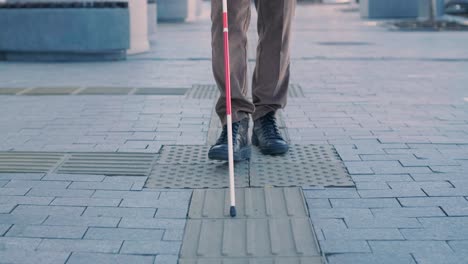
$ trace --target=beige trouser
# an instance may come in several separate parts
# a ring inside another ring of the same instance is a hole
[[[253,103],[246,98],[248,86],[247,73],[247,32],[250,20],[250,0],[227,0],[228,4],[231,80],[232,112],[233,123],[251,115],[255,121],[269,112],[285,107],[287,100],[287,93],[289,81],[290,57],[290,41],[291,25],[295,10],[296,0],[255,0],[258,17],[257,24],[259,39],[252,85],[252,93]],[[225,80],[222,11],[222,0],[211,0],[212,38],[212,65],[214,76],[221,94],[216,106],[216,111],[224,125],[226,121],[225,100]]]

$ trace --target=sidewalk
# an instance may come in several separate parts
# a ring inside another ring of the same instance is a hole
[[[376,22],[361,20],[356,12],[343,12],[341,5],[297,5],[292,56],[292,82],[303,92],[291,98],[281,116],[291,143],[299,145],[333,145],[354,183],[353,187],[313,187],[301,185],[320,248],[329,263],[465,263],[468,256],[468,159],[468,35],[460,32],[394,32],[378,26]],[[55,152],[59,156],[51,158],[51,170],[27,173],[0,173],[0,262],[17,263],[177,263],[186,232],[187,216],[193,193],[191,189],[155,189],[154,178],[158,171],[140,175],[103,176],[98,173],[57,173],[55,166],[74,153],[145,153],[154,156],[156,166],[176,168],[195,166],[201,170],[192,173],[211,173],[214,165],[203,159],[203,153],[194,151],[192,156],[164,157],[162,146],[179,146],[196,145],[202,149],[209,145],[209,136],[216,127],[212,109],[215,102],[212,97],[195,99],[176,94],[177,88],[190,90],[193,85],[212,85],[209,17],[205,15],[202,20],[187,24],[160,24],[150,53],[129,57],[128,61],[100,63],[0,63],[0,94],[8,88],[19,88],[24,95],[0,95],[0,156],[8,151]],[[26,95],[36,87],[47,87],[63,91],[66,86],[76,91],[123,88],[130,89],[152,87],[173,89],[174,95]],[[254,64],[255,22],[250,27],[250,71]],[[256,165],[251,162],[243,187],[254,187],[251,174]],[[18,158],[30,163],[30,156]],[[99,167],[111,162],[100,160]],[[157,163],[162,156],[167,161]]]

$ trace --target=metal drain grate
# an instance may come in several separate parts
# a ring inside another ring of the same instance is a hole
[[[110,175],[141,176],[148,176],[156,158],[156,154],[136,153],[74,153],[69,155],[61,165],[56,169],[56,173],[67,174],[87,174]]]
[[[154,166],[153,170],[145,186],[148,188],[191,188],[195,189],[202,188],[224,188],[229,187],[228,176],[228,163],[222,163],[220,164],[198,164],[192,165],[182,164],[174,164],[158,165]],[[245,187],[249,185],[249,164],[246,162],[235,164],[236,178],[236,187]]]
[[[0,172],[13,173],[23,173],[48,172],[58,165],[63,158],[65,154],[57,153],[31,152],[0,152]]]

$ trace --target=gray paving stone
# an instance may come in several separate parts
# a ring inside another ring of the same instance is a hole
[[[426,217],[445,216],[444,212],[438,207],[414,207],[412,208],[381,208],[371,209],[372,213],[377,217]]]
[[[117,217],[110,217],[100,216],[102,217],[82,216],[56,215],[52,215],[48,217],[44,223],[46,225],[69,226],[80,226],[101,227],[117,227],[121,218]]]
[[[362,241],[358,240],[354,241],[346,240],[322,240],[324,241],[320,241],[321,250],[327,254],[344,253],[364,253],[371,252],[370,248],[367,242],[368,241]]]
[[[71,189],[93,190],[123,190],[123,191],[127,190],[131,190],[133,185],[133,182],[72,182],[69,187]]]
[[[29,188],[0,188],[0,194],[1,196],[8,195],[24,195],[31,189]]]
[[[14,180],[12,179],[19,180],[39,180],[46,174],[42,173],[0,173],[0,179],[3,180]]]
[[[85,209],[85,207],[81,207],[59,206],[51,206],[31,205],[19,205],[13,210],[11,214],[20,216],[22,215],[26,216],[29,215],[48,216],[46,215],[67,216],[80,216]]]
[[[379,208],[398,207],[402,207],[401,206],[396,199],[392,198],[371,198],[367,199],[330,199],[330,204],[331,202],[332,207],[337,208]]]
[[[2,236],[9,230],[12,225],[10,224],[0,224],[0,236]]]
[[[449,246],[456,252],[459,253],[464,254],[468,254],[468,240],[461,240],[457,241],[448,241]]]
[[[398,199],[403,206],[408,207],[433,207],[437,206],[448,207],[468,207],[468,201],[462,197],[426,197],[424,198],[400,198]]]
[[[412,253],[429,254],[433,253],[448,254],[452,253],[453,251],[445,241],[369,241],[369,244],[373,252],[380,253],[392,252],[397,254],[400,253]]]
[[[307,202],[308,208],[314,209],[315,208],[331,208],[331,205],[329,199],[307,199]]]
[[[403,197],[427,197],[427,195],[420,189],[422,188],[415,188],[409,187],[407,188],[396,189],[382,190],[358,190],[360,197],[365,198],[382,198]]]
[[[314,209],[310,210],[310,214],[312,219],[321,218],[345,218],[355,216],[359,217],[363,216],[367,216],[372,217],[372,214],[370,209],[362,208],[332,208],[330,209]]]
[[[169,218],[169,219],[173,218],[178,219],[184,219],[187,217],[188,211],[187,209],[175,209],[163,208],[159,208],[156,213],[155,218]]]
[[[22,196],[0,196],[0,203],[5,204],[18,204],[39,205],[47,205],[51,203],[53,199],[53,197],[42,197]]]
[[[93,190],[83,190],[61,189],[41,189],[31,188],[29,192],[25,195],[30,196],[39,196],[60,197],[91,197],[95,191]]]
[[[47,215],[24,215],[4,214],[0,214],[0,223],[5,224],[25,225],[30,224],[40,224],[44,222],[44,221],[47,217]]]
[[[444,210],[447,214],[447,215],[452,216],[468,216],[468,207],[445,207]]]
[[[0,259],[5,263],[24,263],[47,264],[63,264],[69,257],[70,253],[66,252],[39,252],[27,250],[17,249],[12,250],[0,250]]]
[[[187,210],[189,201],[177,199],[166,199],[162,198],[158,199],[148,199],[144,200],[138,199],[132,199],[124,198],[122,202],[119,206],[122,207],[132,207],[136,208],[141,207],[160,208],[171,209],[183,209]]]
[[[359,198],[359,196],[357,192],[354,188],[346,189],[340,188],[342,189],[326,188],[328,189],[318,190],[304,190],[304,195],[306,199],[313,198]]]
[[[166,229],[184,229],[186,221],[185,219],[169,219],[147,218],[133,218],[123,217],[119,223],[119,227],[124,228],[143,228]]]
[[[138,229],[116,228],[108,228],[90,227],[86,233],[85,237],[86,239],[113,240],[132,240],[151,241],[149,240],[156,241],[161,240],[164,232],[165,231],[153,229]]]
[[[75,206],[118,206],[122,200],[121,199],[117,199],[91,198],[70,198],[66,197],[68,198],[56,198],[52,201],[51,205],[56,205]]]
[[[380,182],[375,181],[371,182],[357,182],[356,184],[356,188],[359,190],[386,190],[390,189],[389,185],[385,182]]]
[[[47,181],[25,180],[18,180],[14,179],[16,180],[12,180],[4,187],[8,188],[33,188],[52,189],[63,189],[70,185],[70,181]]]
[[[461,263],[466,262],[467,255],[461,254],[452,253],[450,254],[432,253],[427,253],[423,254],[415,253],[413,255],[418,264],[431,264],[435,263],[452,264],[457,264]]]
[[[155,259],[155,260],[154,264],[177,264],[178,260],[178,256],[176,255],[157,255]]]
[[[108,253],[112,253],[117,254],[122,246],[123,241],[107,240],[88,240],[66,239],[44,239],[40,244],[37,249],[39,251],[45,250],[46,251],[72,252],[91,252]]]
[[[402,240],[405,238],[401,234],[398,229],[394,228],[377,228],[371,229],[373,228],[348,229],[338,230],[334,229],[322,228],[322,232],[323,232],[326,240],[387,240]]]
[[[60,226],[31,225],[14,225],[6,234],[7,237],[28,237],[35,238],[33,237],[40,238],[82,238],[86,231],[87,227]]]
[[[117,217],[142,218],[153,218],[156,212],[156,209],[150,208],[134,208],[112,207],[87,207],[82,216],[95,216],[102,217],[100,216]]]
[[[184,233],[184,229],[166,229],[164,233],[163,240],[166,241],[182,241]]]
[[[416,263],[410,254],[398,254],[390,253],[382,254],[358,253],[360,254],[352,253],[347,253],[343,254],[335,254],[327,257],[330,264],[358,263],[363,264],[392,264],[396,263],[403,264],[416,264]]]
[[[66,264],[87,264],[91,263],[108,264],[124,264],[128,263],[141,264],[153,264],[154,256],[144,256],[134,255],[114,254],[92,253],[84,253],[78,252],[80,253],[72,253],[72,254]]]
[[[74,181],[81,182],[79,181],[92,182],[98,182],[102,181],[105,177],[106,176],[101,175],[73,174],[58,174],[52,173],[54,174],[48,174],[42,178],[42,180],[61,181]]]
[[[393,182],[400,181],[404,182],[413,181],[413,178],[410,177],[409,174],[394,174],[384,175],[380,174],[378,175],[352,175],[352,177],[353,181],[358,182],[370,182],[374,181],[381,182]]]
[[[38,238],[29,238],[7,237],[0,237],[0,251],[15,250],[26,250],[31,251],[35,250],[42,240]]]
[[[148,191],[144,192],[134,191],[121,191],[101,190],[96,190],[94,194],[92,196],[96,198],[112,198],[133,199],[146,200],[159,199],[161,193],[157,191]]]
[[[16,206],[16,204],[0,204],[0,214],[7,214],[11,212]]]
[[[121,251],[124,254],[133,254],[148,255],[171,254],[178,254],[181,246],[182,242],[157,241],[124,241]]]

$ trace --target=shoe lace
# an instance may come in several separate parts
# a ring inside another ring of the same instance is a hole
[[[263,137],[270,139],[282,139],[282,137],[279,131],[274,113],[275,112],[271,112],[264,116],[261,120],[261,124],[264,129],[262,130],[263,132]]]

